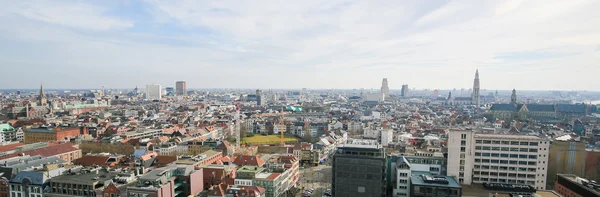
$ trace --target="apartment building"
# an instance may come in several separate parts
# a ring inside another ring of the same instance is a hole
[[[156,138],[162,136],[162,130],[158,129],[149,129],[147,130],[143,129],[139,129],[141,130],[125,132],[119,135],[124,139],[135,139],[152,138],[150,139]]]
[[[545,190],[548,164],[549,145],[550,141],[536,136],[522,135],[511,135],[482,133],[474,130],[452,130],[448,136],[448,175],[456,177],[459,183],[465,185],[469,185],[472,183],[494,183],[523,184],[530,185],[539,190]]]
[[[128,197],[143,197],[147,196],[160,197],[169,197],[197,195],[199,193],[204,190],[203,183],[203,170],[195,170],[193,166],[189,165],[174,165],[169,167],[159,168],[151,171],[138,178],[138,182],[135,186],[127,188]]]

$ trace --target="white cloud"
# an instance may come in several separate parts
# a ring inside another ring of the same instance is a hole
[[[600,67],[593,64],[600,58],[597,48],[600,44],[600,12],[595,11],[600,3],[595,1],[452,1],[442,5],[432,5],[430,1],[402,2],[392,1],[208,1],[184,0],[175,2],[148,1],[146,7],[153,16],[142,22],[181,27],[186,34],[165,36],[149,30],[139,36],[139,32],[96,37],[61,28],[51,27],[40,28],[41,32],[24,32],[38,27],[34,23],[12,24],[15,30],[4,30],[4,35],[17,39],[34,39],[36,43],[52,41],[52,54],[62,58],[73,57],[67,61],[56,58],[50,59],[52,63],[66,63],[74,65],[120,65],[138,69],[148,68],[148,77],[161,75],[149,72],[167,68],[165,82],[186,78],[191,87],[226,87],[299,88],[303,87],[324,88],[364,88],[377,87],[383,77],[387,77],[392,88],[399,88],[400,84],[409,83],[411,87],[436,88],[471,87],[474,70],[480,68],[483,87],[487,89],[598,89],[600,83],[594,79],[594,73],[600,73]],[[88,5],[84,3],[53,5],[45,2],[41,4],[23,3],[0,11],[63,26],[105,31],[109,34],[134,25],[126,18],[105,15],[109,8]],[[500,58],[508,53],[525,56],[533,51],[561,54],[551,58]],[[186,46],[168,45],[155,41],[165,39],[192,44]],[[140,83],[151,80],[142,76],[135,76]],[[211,36],[193,31],[198,29],[209,31]],[[128,39],[142,37],[144,41]]]
[[[97,6],[88,5],[82,2],[52,1],[41,1],[7,1],[1,5],[5,8],[0,8],[0,16],[4,15],[15,14],[30,19],[75,28],[95,30],[104,30],[119,29],[131,27],[133,23],[119,19],[115,17],[110,17],[103,14],[105,10]]]

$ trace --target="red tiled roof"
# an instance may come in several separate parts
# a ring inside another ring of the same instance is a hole
[[[235,159],[233,163],[239,166],[247,165],[256,166],[263,166],[264,162],[260,157],[256,156],[244,155],[240,155]]]
[[[78,150],[80,149],[74,147],[74,144],[70,143],[65,143],[63,144],[49,144],[48,147],[47,147],[31,150],[0,156],[0,159],[5,159],[15,157],[21,155],[19,154],[29,155],[36,156],[34,155],[39,155],[43,157],[48,157],[66,153]]]
[[[273,173],[266,178],[268,180],[274,180],[281,174],[277,173]]]
[[[145,161],[151,159],[153,157],[155,157],[159,155],[155,152],[150,152],[146,154],[141,156],[141,158],[140,156],[141,160]]]
[[[178,156],[168,156],[165,155],[161,156],[156,156],[156,163],[161,164],[169,164],[174,162],[178,160],[177,157]]]
[[[22,143],[14,143],[16,144],[12,144],[1,146],[0,147],[0,152],[10,151],[13,150],[19,146],[25,145]]]
[[[73,162],[76,164],[77,164],[85,166],[90,166],[95,165],[102,166],[106,166],[107,163],[106,163],[110,156],[92,155],[84,155],[83,157],[78,159]]]

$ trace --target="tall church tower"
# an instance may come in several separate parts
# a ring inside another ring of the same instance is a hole
[[[381,89],[381,92],[384,96],[384,98],[389,96],[389,90],[387,78],[383,78]]]
[[[42,84],[40,87],[40,91],[38,97],[38,104],[41,106],[43,106],[47,104],[47,99],[43,89],[43,88]]]
[[[517,98],[516,91],[514,88],[512,91],[511,100],[511,104],[517,104]]]
[[[478,69],[477,68],[476,72],[473,85],[472,100],[473,104],[474,104],[477,106],[481,105],[480,104],[480,85]]]

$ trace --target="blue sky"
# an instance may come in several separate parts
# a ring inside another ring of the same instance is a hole
[[[379,88],[382,79],[387,76],[391,89],[399,89],[402,83],[412,87],[433,89],[470,88],[476,68],[480,70],[482,89],[559,90],[600,90],[600,40],[600,1],[561,0],[495,1],[318,1],[314,0],[294,1],[160,1],[156,0],[88,1],[3,1],[0,12],[0,68],[4,73],[0,79],[0,88],[37,88],[41,82],[48,88],[130,88],[152,83],[174,86],[175,81],[185,80],[191,88]]]

